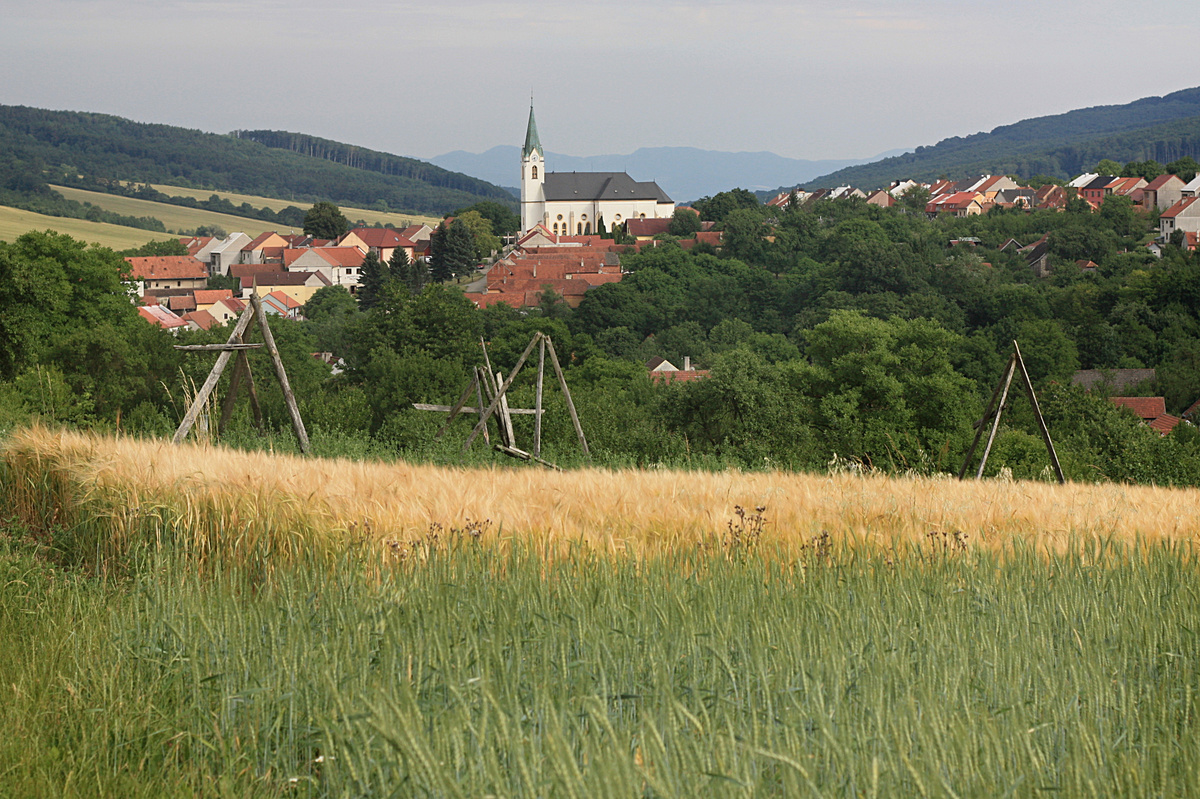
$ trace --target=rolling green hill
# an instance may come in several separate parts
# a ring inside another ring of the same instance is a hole
[[[358,154],[343,161],[260,143],[243,135],[221,135],[157,124],[145,124],[103,114],[55,111],[18,106],[0,106],[0,189],[33,190],[46,183],[89,188],[117,181],[135,181],[283,198],[300,205],[322,200],[379,210],[439,216],[483,199],[514,203],[511,194],[497,186],[419,161],[295,134],[277,135],[324,143],[325,150]]]
[[[1084,172],[1106,157],[1120,163],[1149,160],[1167,163],[1186,156],[1200,159],[1200,88],[1191,88],[1160,97],[1148,97],[1125,105],[1084,108],[1058,115],[1030,119],[969,136],[948,138],[931,147],[919,147],[913,152],[867,164],[839,170],[804,184],[811,188],[850,184],[862,188],[881,187],[896,179],[932,180],[942,176],[957,179],[984,173],[1016,175],[1027,178],[1040,173],[1065,178]]]

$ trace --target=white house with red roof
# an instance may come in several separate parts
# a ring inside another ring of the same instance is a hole
[[[130,265],[130,278],[138,283],[138,297],[152,291],[204,288],[207,282],[208,274],[204,264],[192,256],[142,256],[125,258]]]
[[[1160,236],[1163,240],[1169,240],[1172,234],[1177,230],[1187,232],[1200,232],[1200,198],[1194,197],[1186,197],[1180,199],[1159,216]]]
[[[303,251],[288,263],[288,272],[301,271],[317,272],[327,279],[330,285],[340,285],[346,287],[352,294],[356,292],[360,280],[365,252],[356,247],[314,247]]]

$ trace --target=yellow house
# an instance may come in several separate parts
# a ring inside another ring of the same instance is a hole
[[[285,273],[268,273],[255,275],[253,289],[261,298],[273,292],[278,291],[293,299],[303,305],[320,288],[331,285],[330,281],[322,274],[318,272],[289,272]]]

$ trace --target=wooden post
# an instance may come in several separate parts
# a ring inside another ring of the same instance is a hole
[[[539,344],[539,355],[538,370],[536,382],[535,415],[535,440],[533,453],[535,457],[540,457],[542,428],[543,392],[545,358],[546,350],[544,338]]]
[[[1014,356],[1021,370],[1024,385],[1043,439],[1045,443],[1059,483],[1065,484],[1065,478],[1046,424],[1025,366],[1017,343],[1014,339]]]
[[[495,411],[500,401],[520,371],[535,346],[544,334],[538,332],[531,341],[522,354],[516,366],[501,386],[497,389],[496,393],[480,421],[475,427],[462,448],[464,452],[468,449],[481,430],[486,427],[486,421]]]
[[[502,393],[499,398],[499,405],[497,411],[501,432],[501,441],[509,447],[515,447],[515,434],[512,426],[512,422],[507,399],[507,393]],[[496,376],[497,381],[499,382],[503,374],[497,371]]]
[[[483,383],[480,379],[481,371],[479,367],[475,367],[475,372],[477,408],[481,421],[484,421]],[[490,436],[485,424],[483,434],[484,440],[486,444],[490,444]]]
[[[251,293],[251,304],[255,311],[263,335],[267,350],[270,354],[283,391],[285,400],[298,440],[301,451],[306,454],[310,451],[310,443],[293,393],[290,386],[283,363],[266,319],[266,312],[257,293]]]
[[[996,403],[1001,391],[1004,387],[1006,378],[1013,366],[1013,358],[1009,356],[1008,363],[1000,377],[1000,381],[996,385],[996,389],[991,392],[991,398],[988,402],[988,410],[984,411],[983,418],[976,422],[976,436],[971,442],[971,447],[967,451],[967,456],[962,461],[962,467],[959,471],[959,480],[963,480],[974,456],[974,452],[979,445],[979,439],[983,437],[983,429],[988,423],[996,412]]]
[[[217,429],[218,437],[222,434],[232,415],[234,409],[238,391],[248,369],[248,359],[243,351],[239,351],[237,360],[227,393],[223,401],[221,414]],[[238,343],[242,343],[240,337]]]
[[[977,473],[976,478],[981,478],[995,438],[1007,398],[1008,391],[1015,372],[1016,356],[1014,355],[1010,360],[1006,373],[1003,390],[994,416],[993,422]]]
[[[552,364],[565,398],[567,406],[580,442],[584,455],[591,455],[571,396],[557,356],[553,342],[547,337]]]
[[[173,444],[179,444],[184,440],[215,387],[234,352],[232,349],[223,349],[220,354],[217,361],[205,382],[194,398],[173,438]],[[227,344],[234,345],[238,343],[254,317],[253,305],[248,305],[232,331]]]
[[[979,466],[976,473],[976,479],[982,477],[1001,419],[1011,382],[1019,366],[1022,385],[1029,400],[1043,440],[1059,483],[1065,484],[1065,478],[1047,426],[1041,412],[1032,383],[1029,377],[1020,352],[1018,342],[1014,340],[1012,353],[1005,371],[995,389],[983,418],[976,425],[977,431],[958,474],[958,479],[963,479],[970,464],[987,422],[992,421],[989,437]]]

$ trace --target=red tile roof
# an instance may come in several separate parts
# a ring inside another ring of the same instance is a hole
[[[1164,413],[1153,420],[1149,422],[1149,426],[1165,436],[1180,423],[1181,419]]]
[[[190,322],[196,325],[199,329],[207,331],[216,324],[216,320],[207,310],[199,310],[186,313],[181,317],[185,322]]]
[[[354,234],[369,247],[384,249],[389,249],[399,247],[411,248],[414,243],[394,230],[386,228],[369,228],[364,227],[351,230],[347,235]]]
[[[253,279],[255,275],[264,274],[275,274],[285,272],[283,264],[277,263],[265,263],[263,264],[234,264],[230,266],[229,272],[230,276],[238,278],[244,282],[247,282]]]
[[[190,256],[160,256],[126,257],[126,261],[130,264],[131,276],[138,280],[161,280],[208,279],[207,267],[199,260]]]
[[[197,305],[211,305],[222,299],[234,296],[231,289],[209,289],[199,290],[192,292]]]
[[[1145,187],[1145,190],[1152,191],[1156,191],[1161,188],[1173,179],[1183,181],[1175,175],[1167,173],[1156,178]]]
[[[1165,399],[1161,397],[1110,397],[1111,402],[1119,406],[1128,408],[1144,420],[1149,421],[1165,414]]]

